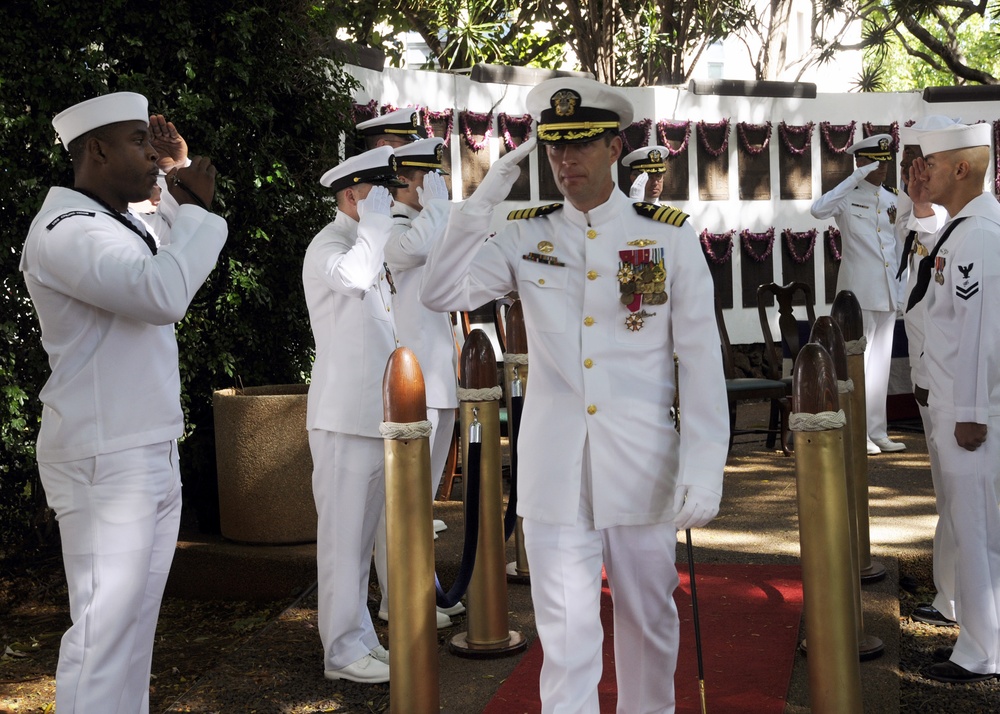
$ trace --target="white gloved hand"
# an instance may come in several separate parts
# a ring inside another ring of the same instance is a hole
[[[491,213],[495,206],[506,199],[521,171],[518,163],[532,151],[536,144],[536,137],[531,137],[515,149],[494,162],[487,174],[473,193],[465,202],[463,212],[467,213],[486,214]]]
[[[880,163],[874,161],[858,168],[853,172],[853,176],[859,185],[868,175],[878,170]]]
[[[707,524],[717,515],[722,495],[702,486],[681,484],[676,487],[674,499],[674,523],[678,530],[701,527]]]
[[[392,199],[389,190],[385,187],[376,185],[371,188],[365,199],[358,202],[357,207],[359,218],[363,218],[367,214],[391,216]]]
[[[634,200],[643,200],[645,196],[645,188],[649,177],[646,172],[640,172],[639,176],[632,183],[629,190],[629,197]]]
[[[422,185],[416,188],[417,198],[421,207],[426,207],[429,200],[448,200],[448,190],[445,181],[441,175],[436,172],[429,172],[424,175]]]

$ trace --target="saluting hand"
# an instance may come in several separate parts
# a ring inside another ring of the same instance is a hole
[[[176,166],[181,167],[187,162],[188,154],[188,146],[172,122],[167,121],[163,115],[151,115],[149,118],[150,140],[158,155],[157,164],[160,169],[165,172]]]
[[[171,169],[166,176],[166,181],[170,194],[180,205],[189,204],[198,205],[208,211],[214,197],[217,170],[208,157],[192,156],[190,166]]]

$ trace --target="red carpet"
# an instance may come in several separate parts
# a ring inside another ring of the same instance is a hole
[[[696,569],[707,709],[710,714],[779,714],[783,711],[797,643],[802,606],[801,569],[797,566],[768,566],[721,564],[696,564]],[[680,565],[680,585],[675,595],[680,615],[681,648],[675,680],[677,714],[701,714],[696,651],[689,584],[686,565]],[[536,714],[541,711],[538,684],[542,655],[541,643],[536,640],[487,706],[483,714]],[[602,597],[602,618],[605,628],[605,668],[599,687],[601,714],[615,714],[616,698],[610,592],[605,581]]]

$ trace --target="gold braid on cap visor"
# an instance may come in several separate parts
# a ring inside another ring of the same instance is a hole
[[[661,163],[640,164],[636,163],[629,166],[630,170],[636,170],[648,173],[665,173],[665,164]]]
[[[545,141],[569,140],[594,137],[610,129],[618,130],[620,125],[616,120],[606,122],[591,122],[546,124],[538,126],[538,140]]]
[[[434,163],[413,161],[400,159],[400,167],[412,167],[436,169],[442,169],[442,163]]]
[[[867,152],[863,150],[855,151],[855,155],[861,157],[871,159],[877,162],[885,162],[892,161],[893,157],[891,152]]]

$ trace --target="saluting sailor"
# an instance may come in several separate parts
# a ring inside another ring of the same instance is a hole
[[[128,204],[148,200],[157,181],[159,155],[150,130],[147,98],[132,92],[118,92],[83,101],[58,114],[52,122],[73,163],[74,185],[50,189],[27,237],[19,264],[40,323],[42,345],[48,354],[51,374],[40,394],[43,407],[37,449],[39,473],[46,497],[59,522],[72,623],[61,640],[56,678],[56,706],[60,714],[147,714],[149,707],[149,681],[156,622],[177,539],[181,513],[181,483],[176,440],[184,430],[175,326],[214,266],[228,234],[226,221],[208,210],[214,197],[216,170],[207,157],[193,157],[189,166],[169,168],[166,184],[177,213],[157,237]]]
[[[398,345],[394,322],[391,273],[385,268],[384,249],[392,225],[390,187],[402,185],[392,147],[384,146],[349,159],[324,174],[320,182],[331,189],[337,200],[337,217],[314,237],[306,252],[302,273],[305,297],[316,348],[307,408],[307,425],[313,464],[312,486],[318,517],[317,551],[319,628],[324,650],[325,678],[382,683],[389,680],[389,656],[377,638],[367,606],[368,579],[377,526],[384,507],[384,442],[378,428],[383,419],[381,388],[387,360]]]
[[[1000,203],[982,187],[990,161],[991,125],[957,125],[920,134],[918,140],[925,159],[924,177],[929,201],[946,207],[950,219],[930,254],[921,260],[918,279],[907,308],[926,301],[924,356],[929,385],[928,411],[940,467],[939,485],[943,491],[945,508],[938,517],[949,522],[955,539],[956,567],[955,613],[961,629],[949,660],[931,665],[922,672],[929,678],[945,682],[964,683],[992,679],[1000,669],[1000,432]]]
[[[629,191],[630,198],[636,199],[659,205],[666,168],[666,159],[670,154],[666,147],[655,145],[641,148],[631,152],[622,159],[622,164],[630,169],[629,179],[631,183]]]
[[[889,163],[894,160],[890,134],[877,134],[855,143],[846,150],[855,156],[858,168],[847,178],[812,204],[811,213],[817,219],[834,218],[842,234],[843,248],[836,291],[849,290],[855,295],[862,310],[866,347],[864,355],[868,454],[905,450],[905,444],[888,439],[886,406],[893,336],[897,310],[901,305],[902,283],[895,277],[902,249],[895,236],[896,198],[893,192],[883,186]]]
[[[421,286],[423,302],[434,310],[470,309],[516,289],[521,297],[532,358],[532,388],[525,401],[519,449],[520,462],[518,516],[522,516],[537,627],[545,653],[540,679],[543,712],[598,712],[597,685],[602,672],[601,571],[605,567],[613,595],[619,712],[674,711],[673,677],[679,641],[678,618],[672,595],[678,581],[674,561],[677,530],[707,524],[718,511],[728,439],[727,401],[713,309],[712,281],[695,232],[686,215],[677,209],[633,201],[615,188],[611,173],[622,152],[621,128],[632,122],[633,108],[622,92],[587,78],[556,78],[537,85],[526,98],[564,203],[517,211],[498,234],[488,240],[492,209],[506,197],[519,172],[516,164],[535,146],[531,139],[495,163],[473,195],[453,211],[445,238],[431,253]],[[676,391],[673,354],[678,356],[683,435],[677,433],[669,413]]]

